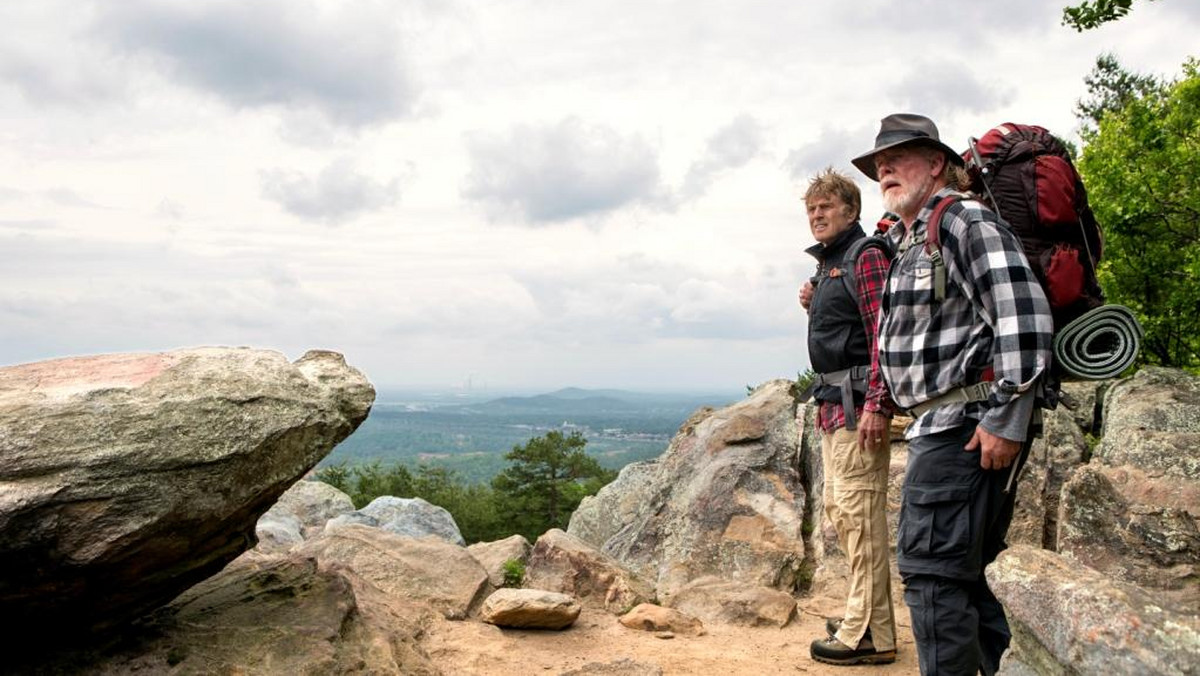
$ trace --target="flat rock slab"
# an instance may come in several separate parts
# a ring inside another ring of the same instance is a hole
[[[567,628],[579,617],[582,607],[576,599],[566,594],[533,589],[521,589],[503,588],[491,594],[484,603],[481,614],[483,621],[502,627],[533,629],[550,629],[555,630]]]
[[[321,537],[304,543],[295,553],[315,557],[324,569],[335,567],[349,569],[387,594],[424,604],[434,609],[448,619],[464,619],[476,608],[486,592],[488,579],[487,572],[464,548],[435,537],[414,538],[396,535],[377,528],[358,524],[348,524],[328,531]]]
[[[166,603],[184,590],[215,573],[256,542],[255,522],[290,487],[366,419],[375,391],[363,375],[333,352],[311,351],[292,364],[279,352],[241,348],[197,348],[157,354],[107,355],[56,360],[0,369],[0,571],[0,630],[13,636],[46,634],[61,643],[69,634],[115,627]]]

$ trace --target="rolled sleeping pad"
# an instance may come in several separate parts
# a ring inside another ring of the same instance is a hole
[[[1065,373],[1082,379],[1097,380],[1115,377],[1132,365],[1138,354],[1144,332],[1133,313],[1127,307],[1109,304],[1093,309],[1069,323],[1054,336],[1053,346],[1055,359]]]

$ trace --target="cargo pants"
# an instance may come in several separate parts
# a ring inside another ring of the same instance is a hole
[[[849,585],[842,624],[835,637],[849,647],[856,649],[869,628],[876,651],[887,651],[895,648],[895,624],[892,600],[886,501],[890,455],[886,428],[883,448],[876,452],[864,452],[857,442],[857,432],[839,428],[831,432],[823,432],[821,436],[824,476],[823,498],[825,515],[833,525],[849,565]]]
[[[1016,483],[1005,493],[1012,469],[984,470],[980,465],[980,453],[964,451],[976,428],[971,420],[966,425],[910,440],[897,541],[897,563],[905,587],[904,598],[909,609],[922,675],[962,676],[980,673],[994,675],[1011,638],[1003,607],[987,586],[983,570],[1006,546],[1005,539],[1014,511]],[[1026,442],[1015,464],[1018,475],[1030,447]]]

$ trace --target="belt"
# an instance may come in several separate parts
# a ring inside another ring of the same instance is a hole
[[[993,382],[988,380],[973,384],[955,388],[939,396],[921,403],[905,411],[910,417],[917,418],[935,408],[949,404],[985,401],[989,398]]]
[[[858,365],[850,368],[823,374],[815,374],[809,384],[800,395],[800,402],[806,402],[812,398],[813,389],[822,386],[831,386],[840,387],[845,418],[845,429],[852,431],[856,429],[856,419],[854,397],[854,391],[866,393],[869,370],[869,365]]]

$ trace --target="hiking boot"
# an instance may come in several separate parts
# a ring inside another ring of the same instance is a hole
[[[825,626],[828,636],[833,637],[836,635],[843,623],[844,618],[826,618]],[[864,639],[869,640],[871,637],[871,631],[869,627],[865,630]]]
[[[837,665],[878,664],[889,664],[894,662],[896,658],[895,650],[877,651],[869,639],[865,638],[860,642],[858,648],[850,648],[835,638],[828,638],[815,641],[811,644],[810,653],[813,659],[820,662]]]

